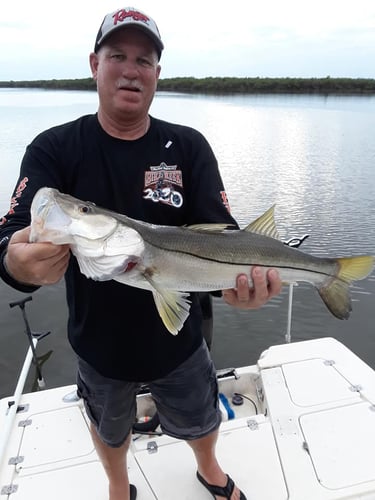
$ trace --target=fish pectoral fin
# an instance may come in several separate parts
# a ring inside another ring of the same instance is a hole
[[[271,206],[265,213],[255,220],[248,225],[244,230],[245,231],[251,232],[262,235],[274,238],[275,239],[280,240],[280,238],[276,225],[274,217],[274,213],[275,205]]]
[[[157,310],[165,326],[172,335],[177,335],[189,315],[190,307],[189,293],[172,290],[162,289],[155,283],[154,283],[150,277],[145,277],[152,287],[152,291]]]
[[[159,291],[159,290],[153,291],[153,295],[158,312],[165,326],[172,335],[177,335],[189,315],[190,307],[190,302],[187,298],[190,294],[182,292],[166,290]]]

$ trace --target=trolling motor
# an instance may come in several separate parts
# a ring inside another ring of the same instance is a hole
[[[32,300],[32,296],[29,296],[21,300],[9,303],[10,308],[16,307],[16,306],[20,307],[25,325],[25,332],[27,336],[30,347],[32,354],[32,361],[36,368],[37,376],[37,381],[39,389],[44,389],[46,384],[42,375],[41,369],[41,365],[39,363],[35,348],[36,342],[38,342],[47,336],[51,333],[50,331],[42,333],[37,332],[33,332],[30,327],[25,308],[26,303]]]

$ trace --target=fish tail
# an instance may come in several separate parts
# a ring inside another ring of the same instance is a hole
[[[374,265],[374,256],[358,256],[356,257],[345,257],[336,259],[338,266],[338,271],[336,275],[327,282],[324,283],[318,290],[321,297],[324,302],[333,315],[340,319],[348,319],[352,310],[349,290],[350,284],[354,281],[363,279],[369,275]]]

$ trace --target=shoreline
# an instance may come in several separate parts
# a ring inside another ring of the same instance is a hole
[[[221,94],[318,94],[327,95],[331,94],[352,95],[370,95],[375,94],[375,79],[367,78],[332,78],[328,76],[323,78],[270,78],[250,77],[246,78],[234,77],[208,77],[204,78],[182,77],[159,79],[157,91],[166,91],[192,93]],[[0,88],[37,88],[59,90],[96,90],[95,81],[90,77],[78,79],[65,79],[5,81],[0,81]]]

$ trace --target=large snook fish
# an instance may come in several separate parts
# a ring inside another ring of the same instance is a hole
[[[96,280],[114,280],[139,288],[150,290],[153,294],[157,309],[167,329],[173,334],[177,334],[188,316],[190,305],[187,292],[220,290],[235,287],[237,275],[241,273],[248,275],[252,266],[277,269],[284,283],[309,282],[315,286],[328,309],[339,319],[348,319],[351,309],[349,286],[352,281],[365,278],[373,269],[374,257],[368,256],[333,258],[319,258],[289,247],[279,240],[273,217],[273,207],[243,230],[225,230],[228,226],[217,224],[204,224],[186,227],[162,226],[145,223],[80,200],[51,188],[41,188],[34,197],[31,208],[31,242],[51,242],[55,244],[70,244],[72,252],[77,259],[81,272],[87,277]]]

